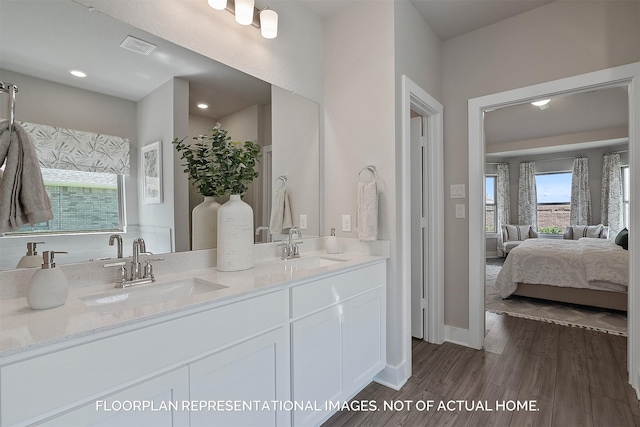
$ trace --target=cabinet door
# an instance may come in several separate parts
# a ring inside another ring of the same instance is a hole
[[[137,427],[141,426],[174,427],[189,426],[189,413],[180,406],[189,399],[188,369],[184,367],[171,372],[127,388],[104,397],[93,402],[46,421],[38,425],[67,427],[72,426],[90,426]],[[152,405],[143,410],[141,406],[137,409],[132,405],[144,405]]]
[[[344,352],[344,391],[349,394],[360,390],[369,383],[374,376],[384,368],[386,361],[386,325],[384,288],[379,288],[375,290],[353,299],[345,302],[344,340],[343,344]]]
[[[227,348],[190,365],[189,369],[191,401],[210,402],[214,406],[191,412],[191,427],[201,426],[283,426],[290,425],[290,414],[271,402],[278,401],[288,401],[290,397],[288,330],[283,327]],[[263,407],[264,403],[269,404],[268,408]]]
[[[315,425],[328,413],[324,410],[327,402],[337,400],[342,394],[342,335],[343,305],[335,305],[312,315],[293,322],[291,326],[292,332],[292,394],[294,402],[309,403],[314,406],[304,410],[296,410],[293,414],[294,426]]]

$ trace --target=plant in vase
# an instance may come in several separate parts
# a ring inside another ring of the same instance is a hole
[[[249,141],[242,143],[233,141],[219,123],[206,134],[194,137],[195,143],[191,145],[184,144],[184,140],[173,140],[174,144],[184,160],[185,171],[190,180],[205,198],[204,204],[215,204],[215,208],[205,208],[202,204],[197,206],[192,213],[193,232],[193,249],[200,249],[206,247],[218,247],[218,268],[224,271],[234,271],[253,267],[253,212],[250,206],[241,200],[241,195],[245,193],[253,180],[259,176],[255,168],[261,154],[260,146]],[[222,206],[215,203],[214,197],[230,195],[230,200]],[[227,211],[234,206],[240,206],[241,211],[228,215]],[[241,230],[235,228],[235,222],[243,220]],[[204,230],[198,224],[207,222]],[[248,248],[240,251],[238,244]],[[206,239],[202,245],[198,243]]]

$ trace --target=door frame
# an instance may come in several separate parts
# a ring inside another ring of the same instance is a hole
[[[424,117],[427,130],[425,145],[426,164],[424,190],[428,205],[428,216],[426,248],[428,252],[425,296],[427,300],[427,314],[426,319],[428,326],[424,331],[426,340],[433,343],[441,344],[444,340],[444,284],[443,280],[444,262],[443,254],[444,248],[444,213],[443,208],[444,194],[443,145],[443,106],[408,77],[402,75],[402,138],[399,177],[401,192],[401,199],[398,226],[400,239],[399,248],[401,253],[399,271],[402,288],[402,334],[406,364],[405,379],[411,376],[411,238],[411,191],[410,150],[411,144],[410,111],[413,110]]]
[[[485,150],[483,122],[482,118],[485,111],[506,106],[530,102],[543,97],[563,95],[605,87],[627,85],[629,96],[629,149],[630,179],[631,183],[640,181],[640,118],[635,117],[640,113],[640,62],[634,63],[507,91],[468,100],[469,221],[469,346],[478,349],[482,348],[485,334],[485,231],[484,205],[485,183]],[[640,383],[639,372],[640,364],[640,314],[633,308],[640,307],[640,289],[633,285],[640,276],[640,233],[634,233],[629,236],[630,258],[628,329],[628,359],[629,381],[638,394]],[[632,184],[630,189],[630,229],[640,229],[640,187]]]

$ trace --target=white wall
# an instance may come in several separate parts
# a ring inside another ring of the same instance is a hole
[[[445,107],[444,122],[445,190],[452,184],[468,184],[469,180],[480,177],[468,177],[468,168],[459,166],[468,164],[467,100],[471,98],[633,62],[640,60],[640,18],[639,3],[631,1],[612,2],[604,1],[581,2],[557,1],[523,14],[444,42],[443,47],[443,98]],[[462,201],[445,199],[445,324],[465,329],[468,328],[468,236],[469,230],[468,219],[454,219],[454,204]]]
[[[156,141],[161,141],[162,151],[163,202],[158,204],[144,204],[142,196],[138,202],[139,222],[140,227],[158,227],[171,229],[172,249],[178,251],[189,250],[188,212],[188,181],[180,166],[181,160],[172,145],[172,140],[176,137],[182,137],[188,133],[188,82],[181,79],[173,78],[138,102],[137,116],[138,120],[138,138],[141,148]],[[142,180],[138,184],[138,192],[142,195]],[[141,159],[137,164],[141,171]]]

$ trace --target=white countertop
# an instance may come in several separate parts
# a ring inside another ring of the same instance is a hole
[[[308,252],[299,260],[316,257],[340,259],[345,261],[317,268],[295,268],[296,260],[286,261],[275,258],[256,261],[254,269],[235,272],[221,272],[214,268],[210,268],[160,276],[155,283],[130,287],[126,289],[114,289],[113,284],[71,288],[65,305],[47,310],[31,310],[24,297],[0,301],[0,358],[35,349],[153,319],[160,321],[165,316],[217,304],[226,300],[322,276],[385,259],[385,257],[351,253],[327,255],[325,251]],[[140,304],[136,307],[114,310],[107,307],[90,307],[81,299],[96,294],[116,295],[138,291],[145,287],[159,286],[164,283],[193,277],[225,286],[225,288],[165,301]]]

